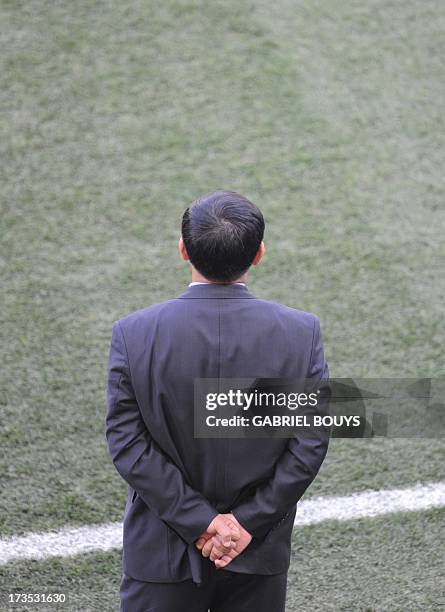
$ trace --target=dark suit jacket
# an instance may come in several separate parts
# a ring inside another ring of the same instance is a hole
[[[309,378],[316,381],[328,379],[328,368],[324,357],[319,321],[315,315],[256,298],[244,285],[194,285],[178,298],[136,311],[116,321],[113,327],[109,357],[106,435],[112,462],[130,487],[124,517],[123,570],[131,577],[143,581],[174,582],[191,578],[200,583],[209,563],[194,547],[194,542],[218,513],[231,511],[253,536],[252,544],[227,567],[232,571],[259,574],[275,574],[288,570],[290,558],[290,539],[298,500],[317,474],[327,451],[329,434],[321,433],[313,439],[285,438],[257,439],[194,439],[194,378]]]

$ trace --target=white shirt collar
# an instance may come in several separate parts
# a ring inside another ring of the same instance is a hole
[[[202,285],[213,284],[215,283],[198,282],[197,281],[189,283],[189,287],[196,285]],[[234,283],[230,283],[233,284],[239,285],[246,286],[246,283],[238,282]]]

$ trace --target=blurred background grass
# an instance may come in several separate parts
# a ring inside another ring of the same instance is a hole
[[[222,188],[238,190],[259,205],[266,216],[266,258],[249,279],[254,294],[318,314],[332,376],[434,377],[444,374],[444,159],[444,6],[440,1],[316,1],[308,3],[297,0],[226,2],[168,0],[164,2],[4,1],[0,3],[2,51],[0,58],[1,243],[2,300],[1,317],[0,531],[8,534],[121,519],[126,488],[109,461],[104,438],[106,367],[112,322],[131,311],[180,294],[189,280],[189,270],[176,255],[181,213],[200,194]],[[443,440],[333,440],[326,462],[309,494],[337,494],[444,479]]]

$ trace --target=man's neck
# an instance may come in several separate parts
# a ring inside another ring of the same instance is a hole
[[[222,283],[208,280],[200,274],[197,270],[192,267],[192,273],[191,282],[194,283],[220,284],[224,285],[231,284],[237,284],[241,283],[243,284],[247,284],[247,272],[239,278],[229,283]]]

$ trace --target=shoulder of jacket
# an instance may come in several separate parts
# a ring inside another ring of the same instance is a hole
[[[318,322],[319,322],[319,318],[316,314],[285,305],[281,303],[257,298],[256,301],[266,309],[272,310],[283,317],[288,319],[307,324],[312,326]]]
[[[160,313],[170,305],[175,302],[175,299],[171,299],[163,302],[158,303],[136,310],[125,315],[114,321],[114,325],[118,324],[123,329],[136,323],[144,321],[148,321],[159,316]]]

